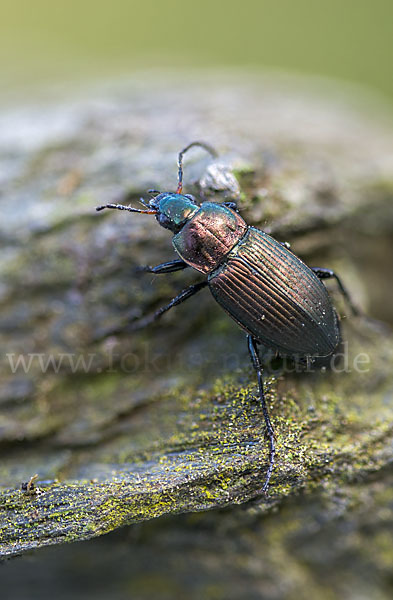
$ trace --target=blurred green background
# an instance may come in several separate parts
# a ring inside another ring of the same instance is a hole
[[[53,82],[74,81],[90,78],[119,76],[151,68],[160,69],[181,67],[200,68],[212,67],[273,68],[332,77],[365,85],[384,94],[388,101],[393,102],[392,54],[393,0],[197,0],[113,0],[109,1],[85,0],[52,1],[48,0],[2,0],[0,12],[0,83],[3,90]]]

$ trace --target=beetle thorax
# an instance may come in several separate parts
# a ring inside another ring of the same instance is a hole
[[[173,239],[173,244],[176,251],[183,260],[193,268],[204,273],[208,273],[214,270],[225,258],[230,251],[239,241],[247,231],[247,225],[238,213],[226,206],[210,202],[204,202],[192,216],[186,220],[182,228]]]

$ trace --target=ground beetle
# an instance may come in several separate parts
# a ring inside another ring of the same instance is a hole
[[[310,268],[289,250],[288,244],[279,242],[264,232],[247,224],[239,214],[235,202],[216,203],[205,201],[199,205],[193,196],[183,193],[183,156],[190,148],[199,146],[216,158],[216,152],[208,145],[201,142],[192,142],[178,154],[178,184],[176,192],[149,191],[153,196],[148,203],[141,199],[144,210],[118,204],[109,204],[97,207],[98,211],[108,208],[155,215],[159,224],[173,232],[173,246],[180,258],[154,267],[143,267],[145,271],[157,274],[169,273],[190,267],[206,275],[208,279],[188,287],[148,319],[143,320],[147,324],[208,286],[215,299],[246,333],[250,356],[258,377],[259,397],[265,421],[270,450],[270,457],[262,492],[267,492],[274,465],[275,453],[275,437],[265,401],[261,361],[258,352],[258,345],[262,345],[284,356],[300,359],[331,356],[340,341],[339,319],[321,279],[334,278],[354,314],[358,313],[340,279],[332,270],[321,268]]]

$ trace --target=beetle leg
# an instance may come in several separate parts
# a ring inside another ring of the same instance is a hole
[[[269,446],[270,450],[269,465],[262,490],[266,494],[269,486],[269,482],[273,471],[275,454],[274,430],[273,430],[265,400],[262,371],[263,370],[258,353],[257,344],[257,340],[249,334],[247,337],[249,351],[253,366],[257,373],[259,392],[259,399],[261,404],[268,436],[269,438]]]
[[[127,333],[136,331],[149,325],[155,321],[171,308],[181,303],[198,292],[199,290],[204,288],[208,284],[207,280],[189,286],[183,290],[165,306],[160,308],[154,313],[125,325],[120,325],[100,331],[95,335],[94,340],[98,341],[110,335],[116,335],[122,333]]]
[[[173,272],[181,270],[187,268],[189,265],[180,259],[174,259],[174,260],[164,263],[158,265],[154,267],[150,266],[144,266],[138,267],[138,271],[142,271],[157,274],[164,274]]]
[[[223,206],[225,206],[237,212],[239,212],[236,202],[232,201],[227,201],[220,204]]]
[[[334,271],[329,269],[316,267],[311,267],[312,271],[316,274],[319,279],[324,279],[335,278],[338,285],[339,289],[346,301],[352,312],[353,316],[358,316],[360,313],[359,309],[354,305],[351,299],[349,294],[346,289],[342,283],[340,278]]]
[[[204,281],[191,285],[183,290],[174,298],[166,305],[157,310],[156,312],[148,316],[137,321],[133,324],[126,328],[127,331],[134,331],[142,328],[152,323],[162,316],[166,312],[175,306],[180,304],[189,298],[208,285],[208,281],[204,279]]]

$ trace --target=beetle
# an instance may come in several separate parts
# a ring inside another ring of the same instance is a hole
[[[263,231],[247,224],[240,215],[235,202],[217,203],[204,200],[200,205],[192,195],[183,193],[183,157],[192,147],[200,147],[216,158],[217,152],[205,142],[193,141],[178,154],[178,184],[175,192],[148,191],[154,196],[147,202],[142,198],[143,209],[117,204],[100,205],[96,210],[111,209],[154,215],[160,225],[173,233],[172,244],[179,258],[155,266],[142,267],[144,271],[156,274],[167,274],[190,267],[206,276],[204,280],[186,288],[150,318],[143,320],[143,325],[157,319],[170,309],[191,297],[207,286],[216,301],[246,333],[250,357],[257,376],[259,397],[269,442],[269,461],[262,490],[266,495],[274,466],[276,450],[274,432],[266,404],[263,380],[263,366],[257,349],[260,344],[282,356],[303,360],[332,356],[340,341],[339,318],[322,280],[334,277],[341,292],[354,314],[358,313],[338,275],[330,269],[308,266],[289,249],[289,245],[278,241]]]

